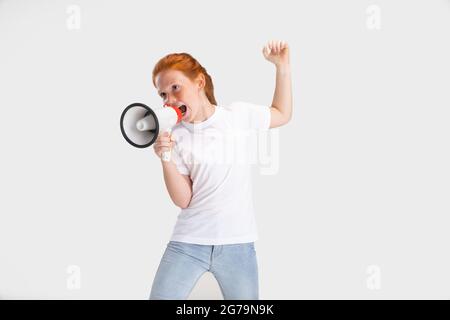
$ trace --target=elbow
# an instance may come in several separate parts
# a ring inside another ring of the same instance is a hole
[[[189,196],[189,198],[178,201],[179,202],[175,204],[179,207],[179,208],[184,209],[188,208],[191,200],[191,196]]]
[[[290,107],[289,111],[283,111],[283,112],[276,108],[277,107],[272,106],[271,113],[271,117],[270,128],[274,128],[282,126],[286,124],[291,121],[292,117],[292,110]]]
[[[188,204],[181,204],[177,206],[182,209],[186,209],[188,206]]]
[[[293,111],[289,112],[287,116],[285,118],[285,124],[286,124],[291,121],[292,117],[292,112]]]
[[[291,112],[286,115],[285,114],[280,125],[285,125],[291,121],[292,117],[292,113]]]
[[[289,106],[286,118],[286,122],[290,122],[292,118],[293,112],[293,107],[291,102],[290,104],[290,108]]]

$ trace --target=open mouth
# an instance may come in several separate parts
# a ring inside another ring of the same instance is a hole
[[[179,108],[179,109],[181,112],[184,117],[185,112],[186,114],[187,107],[185,105],[181,105]]]

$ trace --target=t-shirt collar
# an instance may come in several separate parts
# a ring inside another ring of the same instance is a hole
[[[211,124],[217,118],[218,110],[218,106],[214,106],[214,111],[209,118],[201,122],[193,123],[187,122],[182,120],[181,122],[185,127],[191,131],[197,130],[205,128]]]

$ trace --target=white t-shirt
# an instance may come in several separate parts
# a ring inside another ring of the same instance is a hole
[[[184,175],[189,175],[193,183],[192,188],[193,194],[189,206],[179,213],[172,235],[171,240],[198,244],[217,245],[252,242],[258,239],[256,221],[253,206],[253,197],[250,166],[254,163],[258,136],[268,130],[270,125],[270,107],[243,102],[236,102],[226,106],[215,106],[215,111],[209,118],[202,122],[195,124],[183,121],[171,130],[176,142],[172,152],[172,158],[179,172]]]

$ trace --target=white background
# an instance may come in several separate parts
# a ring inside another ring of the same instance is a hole
[[[286,40],[290,45],[295,109],[291,123],[279,129],[278,170],[269,176],[254,170],[255,202],[260,240],[256,244],[260,274],[260,295],[261,299],[362,298],[450,298],[449,218],[450,56],[450,0],[243,1],[48,1],[2,0],[0,10],[0,299],[22,298],[95,299],[147,299],[155,273],[179,211],[171,202],[163,182],[161,166],[152,149],[139,150],[128,145],[119,131],[119,115],[128,104],[139,101],[157,107],[162,105],[151,82],[151,70],[160,57],[173,52],[188,52],[198,59],[213,78],[218,105],[238,100],[268,105],[272,102],[276,69],[262,57],[261,48],[270,39]],[[212,276],[203,277],[189,298],[222,299]],[[80,9],[80,29],[71,29],[70,22],[72,4]],[[380,29],[370,28],[371,8],[380,8]],[[78,266],[80,288],[67,286],[74,275],[68,266]]]

